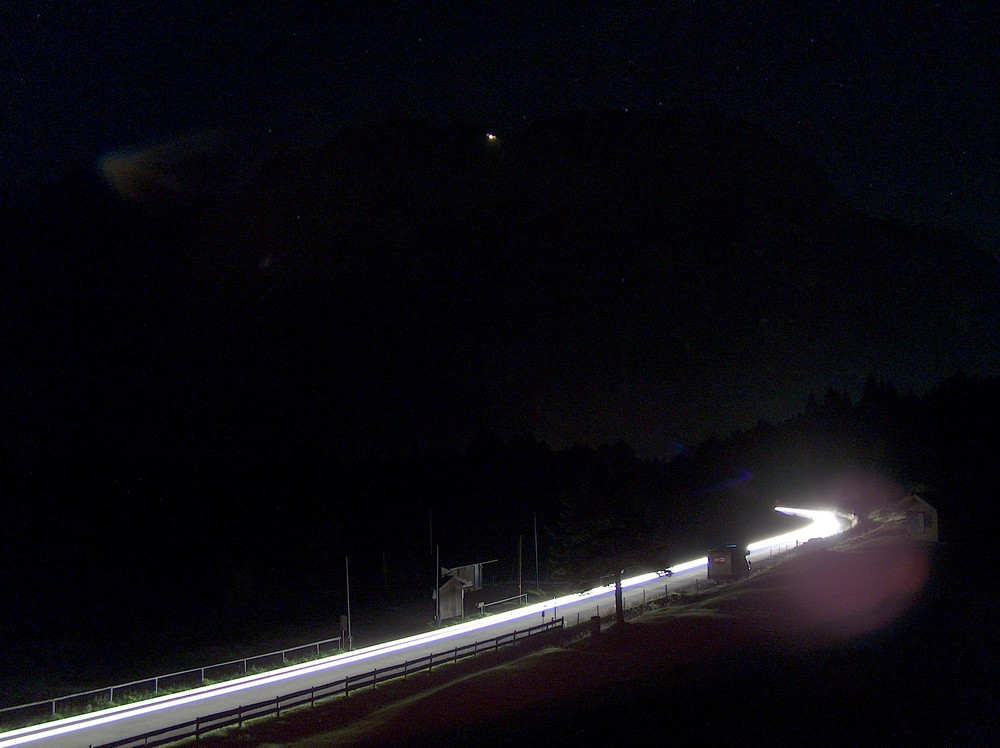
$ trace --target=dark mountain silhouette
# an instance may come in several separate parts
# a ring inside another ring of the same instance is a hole
[[[680,444],[794,411],[810,391],[858,385],[871,373],[905,387],[930,385],[960,368],[974,374],[998,371],[998,263],[965,238],[950,232],[877,220],[857,212],[837,195],[816,165],[761,130],[737,121],[679,113],[664,117],[605,112],[540,120],[515,137],[490,139],[485,128],[469,125],[439,127],[395,116],[341,132],[319,149],[268,159],[239,194],[126,204],[82,170],[25,208],[9,207],[3,218],[12,270],[6,281],[16,365],[8,384],[21,429],[9,438],[20,451],[62,445],[63,452],[157,460],[277,460],[460,443],[478,430],[536,433],[556,445],[625,439],[645,455],[668,455]]]
[[[965,238],[947,231],[877,220],[857,212],[836,194],[816,164],[744,122],[683,114],[662,117],[606,112],[540,120],[515,137],[490,140],[481,126],[438,127],[397,117],[342,132],[320,149],[267,163],[248,190],[191,240],[200,261],[211,258],[222,284],[238,294],[233,303],[266,314],[280,339],[266,344],[297,350],[299,340],[317,355],[289,366],[299,375],[326,365],[321,381],[339,381],[366,422],[385,416],[389,425],[379,438],[405,434],[433,442],[440,430],[466,432],[479,426],[535,432],[559,444],[624,438],[649,455],[766,416],[788,413],[810,392],[830,385],[858,386],[870,372],[909,386],[929,385],[958,369],[989,373],[1000,364],[992,333],[998,321],[997,262]]]
[[[382,552],[394,570],[392,600],[428,604],[428,509],[450,562],[511,557],[538,512],[543,574],[560,504],[602,454],[582,447],[556,452],[534,438],[505,443],[479,432],[532,429],[550,441],[628,439],[646,455],[766,416],[776,421],[825,392],[801,420],[777,428],[767,424],[694,448],[669,464],[631,465],[668,557],[685,559],[722,540],[759,536],[776,496],[804,496],[860,466],[898,485],[927,484],[952,525],[982,528],[980,509],[995,495],[996,381],[957,377],[920,400],[877,385],[884,367],[901,390],[941,369],[995,370],[996,262],[958,235],[876,221],[858,214],[829,190],[819,170],[758,132],[735,123],[596,116],[543,121],[511,141],[488,141],[480,128],[441,129],[399,120],[353,130],[313,153],[270,161],[248,190],[228,200],[176,194],[164,202],[130,205],[83,167],[47,191],[0,207],[5,267],[0,303],[6,321],[3,399],[0,593],[7,602],[0,629],[16,649],[0,678],[7,700],[20,696],[17,673],[49,651],[48,669],[98,673],[93,663],[134,662],[150,642],[162,660],[124,676],[94,674],[99,683],[173,669],[168,653],[293,622],[329,621],[345,608],[338,570],[350,554],[356,609],[376,619],[387,614]],[[652,143],[684,132],[692,143],[661,154]],[[845,384],[858,379],[875,372],[854,409]],[[464,442],[477,434],[457,455],[431,447]]]

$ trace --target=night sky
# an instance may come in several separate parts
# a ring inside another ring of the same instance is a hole
[[[632,4],[628,10],[609,9],[606,3],[578,2],[552,10],[499,3],[346,3],[323,9],[311,3],[188,2],[78,2],[9,0],[0,6],[0,83],[3,105],[0,151],[5,161],[0,183],[6,190],[57,178],[73,162],[98,163],[102,155],[212,134],[241,158],[267,147],[293,148],[320,143],[341,126],[392,112],[443,122],[465,119],[511,134],[538,117],[578,110],[625,109],[651,112],[679,108],[728,114],[762,126],[783,142],[816,159],[841,193],[870,215],[957,229],[991,252],[1000,247],[998,134],[998,10],[990,4],[918,2],[905,4],[864,2],[669,2]]]
[[[0,473],[0,639],[16,647],[0,664],[0,703],[20,701],[21,666],[62,673],[70,646],[85,678],[125,680],[143,673],[101,674],[93,663],[131,662],[147,641],[161,642],[161,672],[193,642],[249,641],[267,621],[332,621],[345,608],[339,578],[345,555],[373,619],[385,614],[386,547],[399,590],[429,611],[428,518],[445,565],[508,555],[538,522],[547,558],[569,499],[624,524],[644,521],[627,501],[641,495],[670,551],[728,540],[787,493],[810,492],[860,465],[905,490],[939,489],[954,518],[985,534],[978,507],[995,502],[1000,345],[1000,3],[758,0],[540,3],[360,2],[349,4],[192,0],[0,0],[0,341]],[[987,602],[965,572],[990,568],[971,558],[957,565],[972,600]],[[933,667],[934,691],[963,694],[969,680],[942,680]],[[864,483],[847,482],[850,501],[869,502]],[[964,633],[927,640],[966,642]]]

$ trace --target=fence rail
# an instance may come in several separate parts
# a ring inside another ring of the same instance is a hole
[[[194,687],[205,682],[210,677],[228,679],[247,674],[257,664],[272,663],[272,667],[278,667],[290,661],[307,655],[320,657],[325,646],[329,650],[334,642],[340,650],[341,636],[277,651],[145,678],[58,697],[0,709],[0,720],[23,714],[30,719],[32,715],[40,721],[56,718],[57,705],[85,712],[90,705],[106,696],[108,705],[113,704],[116,697],[144,695],[148,697],[158,695],[162,689],[177,687]]]
[[[496,651],[501,647],[555,629],[563,629],[564,619],[559,618],[519,631],[514,631],[480,642],[476,642],[411,660],[339,679],[334,681],[243,706],[199,717],[192,720],[90,748],[150,748],[190,737],[198,738],[208,732],[236,725],[241,727],[246,720],[272,715],[280,717],[282,710],[306,705],[314,706],[317,700],[339,695],[350,696],[351,692],[367,687],[376,688],[379,683],[423,671],[432,671],[434,666],[450,663],[488,651]]]
[[[209,674],[215,675],[226,668],[232,669],[229,677],[238,677],[248,671],[249,663],[281,656],[281,661],[276,666],[286,662],[290,654],[314,648],[318,656],[322,647],[342,640],[338,637],[270,653],[153,677],[64,696],[0,709],[0,723],[4,723],[6,730],[11,727],[4,719],[21,711],[29,723],[40,723],[55,718],[58,704],[81,707],[79,713],[84,712],[89,704],[79,704],[86,699],[93,700],[107,694],[109,705],[114,699],[116,694],[141,691],[141,686],[146,686],[146,693],[152,697],[165,687],[186,685],[192,687],[204,682]],[[754,561],[754,572],[764,569],[768,563],[772,565],[789,552],[798,548],[801,543],[795,542],[771,548],[766,558],[760,558]],[[642,597],[642,605],[655,599],[644,591]],[[699,584],[697,580],[686,588],[677,586],[675,591],[693,588],[698,589]],[[664,583],[663,593],[666,597],[673,585]],[[631,608],[638,604],[626,599],[626,608]],[[488,605],[507,602],[518,598],[511,598]],[[601,614],[599,603],[595,608],[599,618]],[[576,624],[583,624],[578,613]]]
[[[495,601],[489,602],[480,602],[478,606],[481,613],[487,608],[498,605],[508,604],[514,601],[526,606],[528,595],[525,593]]]

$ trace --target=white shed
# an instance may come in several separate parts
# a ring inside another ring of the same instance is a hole
[[[916,495],[911,495],[904,501],[905,517],[905,529],[907,537],[911,539],[930,542],[938,542],[939,537],[938,520],[938,513],[936,509],[920,497]]]

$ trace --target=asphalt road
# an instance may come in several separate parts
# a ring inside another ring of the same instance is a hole
[[[614,612],[614,586],[609,585],[481,618],[475,618],[456,625],[269,672],[26,728],[0,734],[0,748],[27,745],[37,748],[86,748],[132,737],[220,712],[357,675],[422,658],[432,653],[443,653],[561,617],[567,626],[585,623],[594,615],[606,616]],[[672,567],[672,575],[656,571],[622,581],[626,608],[705,583],[707,574],[705,557]],[[813,537],[832,534],[843,528],[831,516],[815,519],[815,525],[793,534],[751,544],[751,561],[759,567],[776,552]]]

